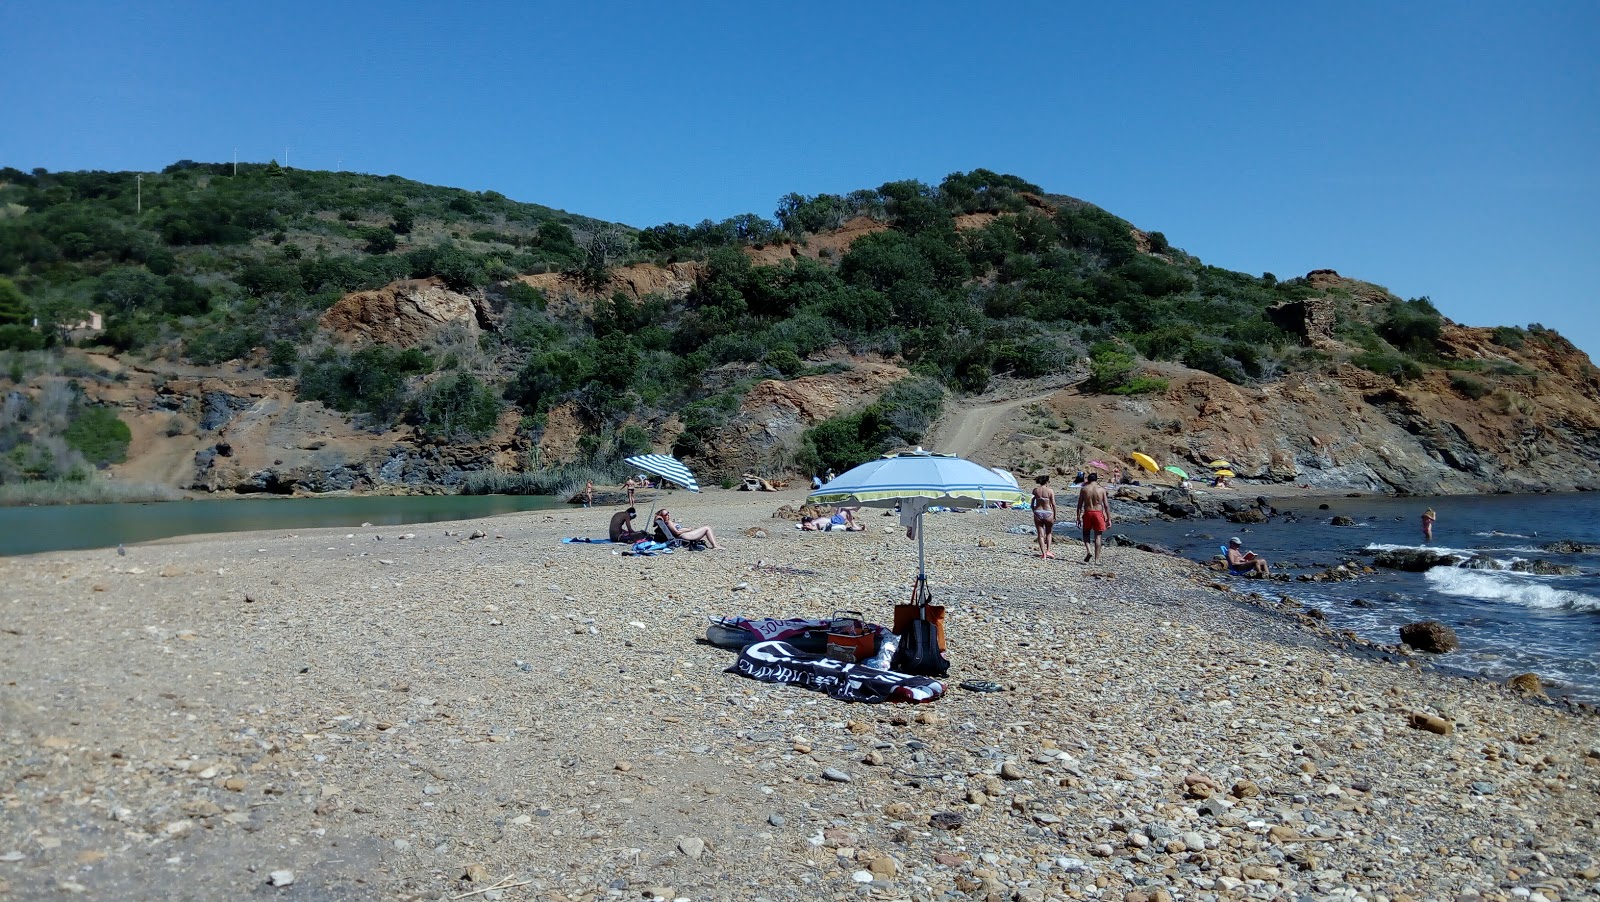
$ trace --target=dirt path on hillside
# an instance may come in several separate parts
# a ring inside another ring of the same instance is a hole
[[[1027,405],[1044,401],[1065,388],[1065,384],[1056,384],[1038,392],[1019,397],[1004,394],[997,397],[965,399],[961,406],[946,413],[929,433],[928,446],[940,452],[970,458],[990,445],[1014,411]]]

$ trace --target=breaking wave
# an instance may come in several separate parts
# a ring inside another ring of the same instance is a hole
[[[1426,581],[1432,589],[1443,594],[1489,601],[1502,601],[1533,609],[1600,612],[1600,598],[1580,592],[1554,588],[1541,582],[1489,572],[1449,567],[1435,567],[1424,574]]]

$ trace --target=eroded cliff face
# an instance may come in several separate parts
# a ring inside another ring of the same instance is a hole
[[[318,324],[326,333],[345,340],[367,340],[403,348],[423,344],[441,329],[454,326],[475,337],[484,327],[491,327],[492,314],[480,293],[465,294],[451,290],[439,278],[396,281],[379,289],[348,293],[321,316]]]
[[[1072,388],[1052,396],[1046,405],[1056,420],[1071,423],[1071,433],[1052,436],[1006,433],[992,449],[1013,464],[1040,463],[1071,468],[1102,454],[1119,459],[1135,449],[1200,473],[1212,459],[1226,458],[1240,476],[1329,488],[1434,493],[1600,489],[1600,375],[1582,352],[1549,332],[1531,337],[1519,351],[1493,344],[1492,330],[1446,325],[1440,346],[1454,359],[1483,361],[1479,370],[1430,370],[1420,379],[1403,384],[1344,363],[1325,373],[1298,373],[1258,387],[1236,386],[1211,375],[1171,365],[1149,367],[1171,383],[1165,393],[1133,398],[1083,394]]]

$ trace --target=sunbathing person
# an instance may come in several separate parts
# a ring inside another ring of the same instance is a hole
[[[865,531],[866,526],[855,520],[854,513],[860,507],[841,507],[830,515],[805,519],[799,524],[801,529],[807,531],[831,531],[841,527],[846,531]]]
[[[609,525],[609,537],[612,542],[622,542],[631,543],[650,538],[648,534],[636,528],[634,522],[636,511],[635,507],[630,507],[625,510],[613,515]]]
[[[687,542],[698,541],[703,541],[712,549],[720,548],[710,526],[706,526],[691,528],[685,528],[672,519],[669,510],[663,509],[658,511],[655,517],[656,527],[666,539],[675,539]]]
[[[1242,540],[1238,537],[1231,537],[1226,547],[1226,561],[1230,573],[1241,575],[1254,575],[1265,576],[1269,575],[1269,567],[1264,558],[1258,556],[1253,552],[1247,552],[1242,549]]]

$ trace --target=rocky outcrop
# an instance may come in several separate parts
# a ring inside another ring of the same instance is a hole
[[[1411,548],[1413,549],[1395,549],[1382,551],[1377,554],[1374,560],[1375,567],[1412,572],[1424,572],[1437,566],[1450,566],[1458,562],[1459,557],[1449,554],[1442,554],[1433,550]]]
[[[1456,650],[1459,646],[1459,640],[1452,628],[1438,621],[1424,621],[1403,625],[1398,632],[1402,643],[1412,648],[1431,653],[1446,653]]]
[[[620,293],[636,301],[652,294],[673,300],[680,300],[692,291],[703,271],[703,265],[696,262],[680,262],[662,266],[650,263],[641,263],[615,268],[602,286],[587,285],[575,276],[564,273],[545,273],[518,276],[516,280],[544,292],[550,311],[588,313],[594,299],[611,297]]]
[[[361,338],[398,347],[409,347],[420,344],[444,327],[457,325],[473,335],[480,331],[480,299],[451,290],[439,278],[397,281],[377,290],[354,292],[344,296],[323,314],[319,321],[319,327],[345,339]]]
[[[1267,309],[1267,317],[1282,330],[1298,336],[1302,344],[1314,348],[1326,347],[1334,343],[1333,327],[1335,322],[1336,310],[1333,300],[1327,296],[1282,302]]]
[[[747,393],[737,414],[706,445],[706,452],[698,462],[710,474],[737,475],[747,471],[767,475],[786,465],[804,430],[834,416],[870,403],[890,385],[908,376],[908,371],[889,362],[861,361],[846,371],[787,380],[768,380],[758,383]]]

